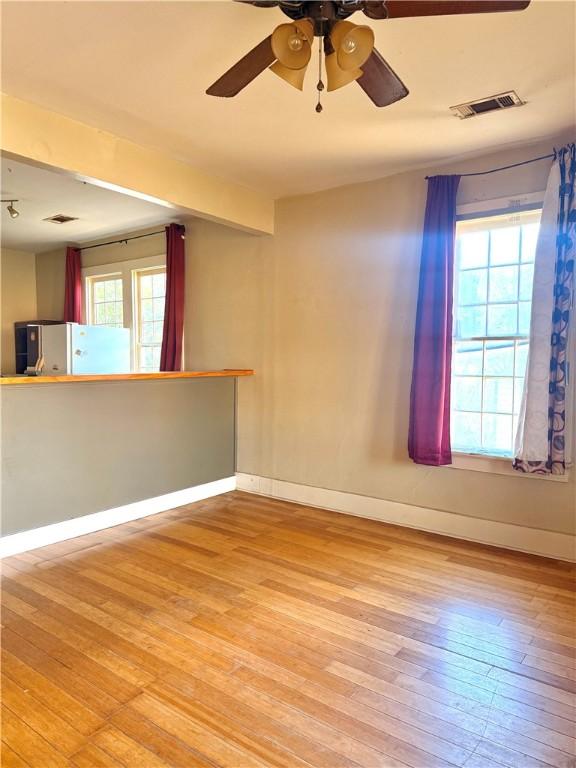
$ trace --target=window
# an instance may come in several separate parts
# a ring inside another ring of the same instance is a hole
[[[132,371],[154,372],[159,370],[163,328],[166,280],[165,256],[160,256],[82,269],[85,289],[85,323],[92,325],[103,325],[111,327],[125,327],[131,329]]]
[[[508,457],[512,455],[522,396],[529,344],[531,305],[535,253],[541,210],[520,212],[458,221],[456,237],[454,304],[454,336],[452,370],[452,446],[454,451]]]
[[[103,325],[111,327],[123,327],[123,288],[121,275],[104,275],[96,277],[89,278],[88,324],[95,325]]]
[[[166,272],[164,267],[134,271],[136,305],[135,303],[136,354],[137,370],[144,372],[159,371],[160,357],[163,329],[166,283]]]

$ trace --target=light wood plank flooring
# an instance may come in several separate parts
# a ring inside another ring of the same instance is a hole
[[[434,768],[447,765],[474,768],[569,768],[575,765],[576,686],[574,612],[574,568],[567,564],[488,548],[343,515],[235,492],[3,561],[3,768],[126,767],[327,768]]]

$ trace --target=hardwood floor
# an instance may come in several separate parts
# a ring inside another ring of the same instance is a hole
[[[366,520],[236,492],[8,559],[3,562],[3,718],[3,768],[181,767],[376,768],[462,766],[469,768],[569,768],[575,765],[576,691],[574,603],[574,566],[421,533]]]

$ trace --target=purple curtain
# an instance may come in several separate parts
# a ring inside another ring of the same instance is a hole
[[[68,246],[66,254],[65,289],[63,317],[64,322],[71,322],[82,323],[82,294],[81,271],[81,254],[79,249]]]
[[[166,261],[166,293],[163,334],[160,363],[160,371],[180,371],[182,363],[182,349],[184,314],[185,264],[185,226],[177,224],[170,224],[166,229],[167,256]]]
[[[415,463],[436,466],[450,464],[452,460],[450,437],[450,403],[454,254],[456,214],[456,198],[460,176],[432,176],[428,181],[428,188],[420,269],[410,408],[409,455]]]

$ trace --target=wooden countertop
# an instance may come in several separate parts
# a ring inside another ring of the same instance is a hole
[[[222,369],[220,370],[147,373],[107,374],[97,374],[50,376],[51,375],[0,377],[0,385],[7,385],[65,383],[88,382],[108,382],[141,380],[148,381],[153,380],[198,378],[213,377],[237,377],[254,375],[254,371],[250,369]]]

